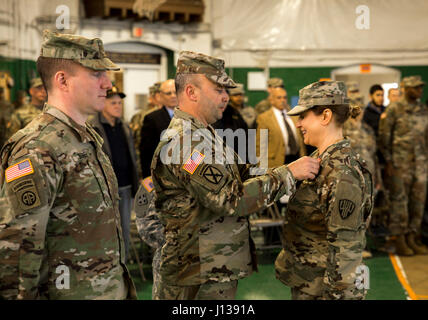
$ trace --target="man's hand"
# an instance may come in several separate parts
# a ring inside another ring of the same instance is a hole
[[[320,160],[319,159],[315,159],[307,156],[304,156],[286,166],[289,168],[293,175],[295,179],[300,180],[310,179],[314,179],[318,173],[320,165],[319,164]]]

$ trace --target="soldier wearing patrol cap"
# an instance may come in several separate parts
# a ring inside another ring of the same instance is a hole
[[[0,214],[0,261],[0,297],[8,299],[117,299],[136,298],[135,288],[124,262],[125,253],[118,207],[118,187],[112,166],[102,148],[102,140],[92,127],[85,123],[88,115],[104,109],[107,90],[112,87],[105,70],[119,70],[116,65],[106,57],[101,39],[88,39],[80,36],[55,33],[45,30],[41,53],[37,61],[37,68],[48,94],[48,100],[41,115],[37,116],[30,124],[12,136],[2,149],[0,179],[1,197],[5,197],[8,205]]]
[[[345,85],[339,81],[321,81],[309,85],[300,90],[298,105],[289,112],[289,116],[299,116],[297,127],[302,131],[305,143],[317,148],[311,156],[315,159],[320,158],[320,171],[315,179],[303,181],[288,204],[283,230],[283,242],[284,248],[277,257],[275,264],[277,278],[286,285],[291,287],[292,299],[303,300],[342,299],[363,299],[366,292],[364,286],[357,281],[359,270],[363,270],[362,263],[362,252],[365,246],[365,232],[371,216],[373,197],[373,187],[371,175],[359,157],[350,147],[350,142],[343,137],[342,130],[343,124],[350,115],[349,101],[346,96]]]
[[[270,78],[267,82],[267,87],[268,97],[265,99],[259,102],[255,107],[257,114],[260,114],[270,109],[272,105],[270,101],[269,100],[271,96],[272,90],[272,89],[277,88],[284,88],[283,80],[280,78]]]
[[[245,92],[243,84],[237,83],[237,88],[230,88],[227,90],[230,98],[229,105],[238,110],[243,119],[246,123],[249,129],[254,129],[256,125],[257,114],[254,108],[246,105],[245,100]]]
[[[397,254],[408,256],[416,254],[428,254],[428,249],[420,240],[421,226],[427,189],[427,177],[428,115],[427,106],[420,102],[425,83],[420,76],[411,76],[403,78],[404,94],[399,101],[391,104],[381,116],[379,128],[379,147],[386,161],[385,171],[386,175],[386,184],[390,192],[391,209],[390,214],[390,233],[397,236],[395,247]]]
[[[38,115],[42,112],[43,106],[46,101],[47,96],[46,91],[43,85],[41,78],[35,78],[31,80],[29,92],[31,96],[31,102],[24,105],[15,110],[11,117],[11,124],[8,130],[9,134],[9,137],[19,130],[25,127],[29,123]]]
[[[360,87],[358,82],[356,81],[349,81],[347,82],[346,83],[347,93],[347,97],[351,100],[349,101],[359,105],[363,105],[364,103],[364,98],[361,94],[360,91]]]
[[[9,136],[8,133],[8,128],[9,128],[11,124],[10,117],[14,110],[14,106],[10,102],[5,99],[5,91],[3,87],[0,87],[0,149],[7,140]]]
[[[161,281],[159,299],[234,299],[237,287],[237,280],[249,276],[255,268],[254,249],[250,235],[247,216],[265,208],[285,194],[291,195],[294,191],[296,179],[314,178],[318,170],[318,161],[307,157],[300,159],[289,165],[268,170],[267,174],[251,178],[248,170],[250,166],[237,164],[237,155],[227,146],[210,125],[221,118],[229,99],[225,89],[236,86],[235,82],[225,73],[223,60],[193,52],[185,51],[180,53],[178,61],[175,82],[179,105],[169,126],[157,148],[152,161],[151,170],[155,193],[154,197],[155,209],[164,228],[164,236],[165,242],[162,246],[160,268]],[[226,164],[227,154],[234,155],[232,163]]]
[[[157,110],[162,106],[159,99],[160,89],[162,82],[157,82],[149,88],[149,95],[147,109],[143,109],[133,115],[129,124],[130,127],[133,133],[133,136],[136,153],[139,176],[142,177],[141,158],[140,153],[140,149],[139,147],[141,143],[141,129],[145,116],[150,113]]]

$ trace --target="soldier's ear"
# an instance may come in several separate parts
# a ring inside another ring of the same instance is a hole
[[[199,96],[198,91],[196,87],[197,86],[191,85],[193,84],[187,83],[185,89],[185,93],[189,100],[194,101],[192,102],[196,102],[199,100]]]
[[[333,119],[333,113],[330,108],[329,110],[328,108],[324,110],[321,116],[321,121],[322,125],[328,125]]]
[[[68,88],[68,84],[66,72],[61,70],[57,72],[56,72],[53,79],[55,86],[62,90],[67,90]]]

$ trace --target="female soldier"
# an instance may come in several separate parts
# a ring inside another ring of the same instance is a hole
[[[349,141],[343,138],[342,129],[344,123],[349,116],[350,112],[344,82],[315,82],[299,91],[299,105],[287,114],[300,116],[297,126],[303,133],[305,143],[318,148],[311,156],[320,160],[320,173],[313,181],[304,181],[298,186],[297,191],[289,202],[283,230],[283,249],[277,258],[275,264],[277,278],[291,288],[292,299],[364,299],[368,282],[367,268],[362,265],[362,252],[365,246],[365,233],[372,209],[372,199],[373,187],[371,175],[357,155],[350,147]]]

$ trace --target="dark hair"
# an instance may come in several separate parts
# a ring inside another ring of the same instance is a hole
[[[175,78],[175,83],[176,95],[178,96],[184,90],[185,86],[189,83],[194,85],[200,88],[199,79],[196,74],[177,74]]]
[[[361,110],[358,106],[354,106],[354,104],[351,108],[350,105],[324,105],[320,106],[316,106],[310,109],[312,111],[317,115],[321,115],[322,114],[324,110],[329,109],[331,110],[333,114],[333,118],[335,122],[338,126],[343,126],[343,125],[347,119],[351,116],[353,117],[357,117],[361,111]]]
[[[52,79],[57,72],[61,70],[68,72],[73,74],[75,70],[75,66],[79,64],[78,63],[68,59],[54,58],[49,58],[40,56],[37,60],[36,67],[37,65],[37,70],[42,80],[46,92],[49,92],[52,88]]]
[[[371,87],[369,93],[370,91],[370,95],[373,95],[375,92],[381,90],[379,91],[384,91],[384,90],[381,85],[377,84],[376,84],[372,86]]]

